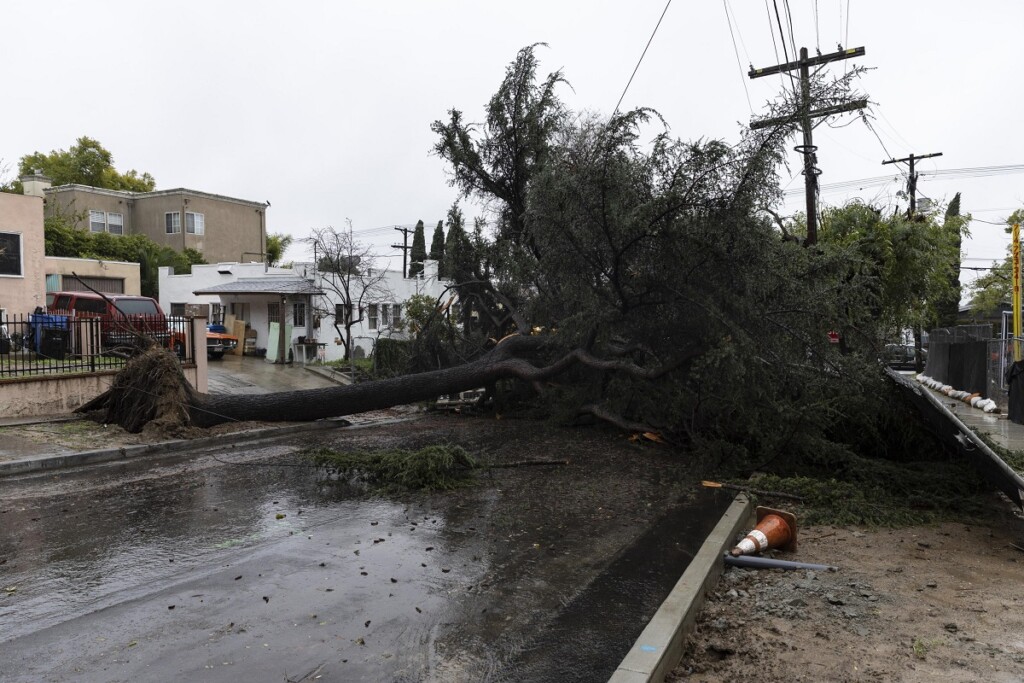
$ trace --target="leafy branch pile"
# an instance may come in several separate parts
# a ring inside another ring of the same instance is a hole
[[[341,452],[323,448],[310,449],[302,452],[302,456],[309,459],[327,474],[385,491],[420,490],[450,490],[466,484],[478,465],[475,459],[462,447],[450,445],[433,445],[415,451],[400,449],[364,452]]]

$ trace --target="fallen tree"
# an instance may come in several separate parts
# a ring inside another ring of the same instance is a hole
[[[79,412],[104,411],[104,422],[118,425],[130,432],[139,432],[150,423],[167,430],[188,426],[209,427],[232,421],[307,421],[348,415],[435,398],[490,385],[501,379],[517,379],[538,385],[577,366],[604,372],[622,373],[639,378],[655,379],[672,369],[659,367],[646,368],[621,359],[602,359],[583,349],[573,350],[548,363],[537,364],[551,349],[551,340],[541,336],[512,335],[499,341],[491,350],[475,361],[455,367],[351,385],[255,395],[228,395],[208,396],[197,393],[187,381],[174,354],[155,346],[132,358],[108,391],[80,408]],[[617,422],[595,407],[588,407],[587,412]]]

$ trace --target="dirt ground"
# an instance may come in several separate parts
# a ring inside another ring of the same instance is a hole
[[[728,569],[710,596],[680,664],[667,679],[670,683],[724,681],[798,681],[1001,682],[1024,681],[1024,525],[1019,517],[997,511],[991,520],[975,525],[950,523],[932,527],[874,530],[822,527],[801,530],[799,549],[778,558],[840,566],[837,572]]]

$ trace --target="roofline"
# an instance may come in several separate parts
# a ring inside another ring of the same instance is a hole
[[[78,191],[121,198],[134,199],[141,199],[177,195],[186,195],[196,197],[230,202],[252,207],[265,208],[269,206],[269,202],[260,202],[183,188],[177,188],[147,192],[136,192],[95,187],[81,184],[67,184],[43,189],[46,195],[70,191]]]
[[[119,264],[140,266],[139,262],[131,262],[109,259],[74,257],[62,257],[45,255],[44,259],[52,259],[66,261],[80,261],[95,262],[113,264]]]

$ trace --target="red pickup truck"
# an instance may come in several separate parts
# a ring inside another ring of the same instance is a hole
[[[170,348],[172,344],[172,334],[165,316],[155,300],[148,297],[117,294],[107,295],[107,299],[91,292],[51,292],[47,297],[47,313],[71,315],[77,318],[101,318],[101,342],[104,348],[132,345],[138,333],[153,337],[159,344]]]

